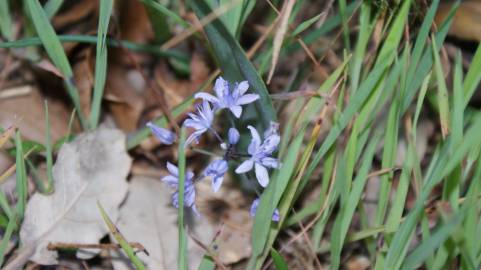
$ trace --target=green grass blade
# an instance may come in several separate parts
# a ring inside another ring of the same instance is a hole
[[[376,21],[371,19],[371,8],[370,3],[366,2],[361,5],[361,11],[359,17],[360,22],[359,29],[358,39],[355,47],[354,52],[350,66],[350,92],[352,93],[356,91],[358,87],[360,78],[360,74],[362,65],[365,59],[365,55],[368,43],[371,37],[372,30],[374,29],[374,25]]]
[[[429,30],[432,22],[431,13],[436,13],[431,7],[422,26],[420,34],[417,38],[412,57],[411,56],[413,62],[419,57],[420,59],[416,67],[412,61],[406,79],[406,87],[403,91],[404,95],[404,100],[401,111],[403,112],[407,110],[413,98],[427,75],[431,70],[433,62],[432,46],[428,46],[422,55],[423,56],[417,56],[420,55],[426,41],[424,36],[429,34]],[[457,7],[457,2],[455,2],[452,9],[443,23],[438,29],[438,31],[435,35],[436,44],[443,44],[448,32]],[[431,22],[427,20],[431,18]]]
[[[191,27],[189,26],[191,25],[180,16],[166,7],[164,5],[153,0],[141,0],[142,3],[158,13],[156,16],[165,16],[171,19],[171,20],[185,28]]]
[[[370,141],[369,145],[366,150],[356,177],[353,183],[352,189],[349,192],[348,198],[343,202],[341,202],[341,210],[337,216],[333,226],[333,230],[331,234],[331,265],[332,269],[337,269],[340,264],[340,259],[342,248],[348,232],[349,226],[351,224],[352,218],[363,193],[369,171],[371,167],[376,148],[380,137],[378,132]]]
[[[12,40],[13,39],[13,35],[12,28],[13,30],[12,23],[12,19],[10,15],[9,1],[7,0],[1,0],[0,3],[0,31],[3,36],[8,40]]]
[[[102,0],[100,3],[99,20],[98,25],[97,40],[96,51],[95,72],[94,83],[93,98],[91,107],[90,122],[90,128],[95,129],[97,126],[99,121],[101,109],[101,103],[103,96],[107,73],[107,53],[106,36],[108,31],[108,27],[113,6],[113,0]]]
[[[121,247],[124,252],[125,252],[135,268],[138,270],[144,270],[146,269],[144,265],[141,260],[137,257],[134,250],[130,245],[129,243],[117,228],[108,215],[105,211],[101,204],[98,201],[97,205],[101,213],[101,215],[103,219],[109,230],[112,234]]]
[[[303,129],[297,133],[297,135],[288,148],[287,152],[292,154],[287,155],[282,161],[282,166],[271,178],[270,183],[264,191],[261,197],[254,221],[252,233],[252,254],[247,269],[256,269],[262,263],[263,259],[268,253],[270,249],[269,246],[275,237],[268,235],[272,225],[271,217],[282,196],[288,187],[289,181],[294,173],[298,160],[298,155],[303,139],[305,130]],[[281,221],[275,226],[276,233],[279,229],[288,212],[288,207],[280,208],[279,209]],[[289,192],[295,193],[295,188]]]
[[[178,169],[179,173],[178,184],[178,242],[178,270],[185,270],[188,268],[187,261],[187,238],[185,229],[184,216],[184,208],[185,174],[186,167],[185,150],[185,142],[186,132],[184,127],[181,130],[178,149]]]
[[[180,51],[172,49],[168,50],[162,50],[156,45],[140,44],[124,40],[118,40],[111,38],[107,38],[106,42],[108,46],[117,47],[123,47],[123,48],[138,52],[147,53],[157,56],[164,57],[174,58],[184,64],[188,64],[189,58],[186,54]],[[21,48],[25,47],[42,45],[42,40],[37,37],[33,37],[29,38],[26,38],[14,41],[0,43],[0,48]],[[59,35],[58,38],[61,42],[76,42],[90,44],[97,44],[97,37],[88,35]]]
[[[288,266],[287,263],[280,253],[273,249],[271,249],[271,256],[273,260],[276,270],[288,270]]]
[[[350,43],[350,39],[349,34],[350,36],[350,30],[348,24],[348,18],[349,18],[346,11],[346,0],[338,0],[339,4],[339,13],[341,17],[343,34],[344,45],[345,51],[346,49],[349,53],[351,48]]]
[[[8,224],[5,231],[4,231],[2,239],[0,243],[0,267],[2,266],[4,261],[6,249],[7,249],[9,242],[14,231],[17,226],[16,222],[16,218],[11,218],[10,220],[9,218]]]
[[[434,232],[431,236],[426,239],[415,249],[411,253],[406,259],[403,263],[401,270],[417,269],[429,256],[433,254],[436,249],[447,239],[449,238],[451,234],[458,226],[462,221],[465,215],[466,211],[462,210],[455,214],[448,222],[444,224]]]
[[[350,101],[346,108],[342,113],[337,122],[333,126],[320,148],[315,155],[305,174],[305,179],[310,177],[322,158],[335,142],[342,131],[347,125],[350,120],[359,110],[366,100],[371,94],[377,84],[386,71],[387,67],[391,64],[394,59],[405,22],[407,18],[407,13],[409,9],[410,1],[406,1],[400,11],[391,31],[386,39],[385,44],[382,48],[375,66],[374,70],[372,70],[365,81],[360,86],[357,92],[352,96]]]
[[[15,135],[16,160],[16,182],[17,202],[16,207],[18,220],[20,223],[23,218],[25,211],[27,201],[28,193],[27,179],[22,141],[20,136],[20,132],[18,130]]]
[[[50,0],[44,5],[44,9],[45,13],[50,20],[60,9],[64,1],[65,0]]]
[[[304,21],[297,26],[292,33],[291,36],[296,36],[300,34],[315,23],[323,16],[323,13],[319,13],[319,14],[311,18]]]
[[[82,113],[80,103],[80,99],[78,91],[73,84],[73,74],[72,70],[62,46],[56,34],[54,29],[50,23],[48,18],[38,0],[25,0],[26,7],[28,11],[28,14],[38,34],[47,53],[54,64],[64,76],[64,81],[69,95],[77,111],[81,124],[84,129],[88,127],[87,121]]]
[[[49,193],[53,192],[54,185],[53,181],[53,174],[52,170],[53,166],[53,152],[51,138],[51,129],[49,117],[49,113],[48,104],[46,100],[45,103],[45,129],[46,133],[45,136],[46,140],[45,145],[46,155],[47,177],[47,187],[43,190],[47,193]]]
[[[465,78],[464,85],[463,83],[465,99],[464,97],[465,106],[467,104],[476,90],[478,85],[481,80],[481,72],[478,71],[481,70],[481,43],[480,43],[473,58],[472,58],[470,66]]]
[[[437,104],[438,106],[442,133],[443,137],[448,136],[450,123],[449,118],[449,106],[448,93],[441,62],[439,57],[438,50],[436,43],[434,38],[432,38],[433,55],[434,61],[434,66],[437,82],[437,90],[438,88],[437,97]]]
[[[414,233],[420,214],[424,209],[424,204],[433,188],[437,184],[459,164],[469,150],[479,145],[479,135],[481,132],[481,116],[477,115],[473,123],[469,128],[461,143],[454,145],[450,137],[441,149],[439,153],[439,157],[432,162],[436,162],[425,177],[424,185],[421,193],[417,199],[415,205],[395,235],[392,242],[387,255],[385,268],[390,269],[399,269],[403,261],[409,245],[409,241]]]
[[[198,270],[214,270],[216,269],[216,265],[212,258],[207,255],[204,255],[200,264],[198,268]]]
[[[264,83],[251,62],[247,58],[243,50],[238,43],[225,27],[220,20],[215,20],[204,28],[208,38],[223,73],[227,80],[232,81],[240,81],[247,80],[253,92],[259,95],[260,99],[252,105],[247,106],[245,109],[246,113],[250,111],[255,112],[255,117],[260,119],[260,124],[266,129],[271,121],[276,121],[277,117],[266,87]],[[190,0],[190,5],[199,18],[203,18],[212,12],[205,0],[195,1]],[[245,114],[241,118],[246,119]]]

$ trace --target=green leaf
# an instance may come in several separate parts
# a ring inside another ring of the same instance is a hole
[[[260,96],[260,100],[248,106],[245,111],[255,110],[256,116],[260,118],[260,124],[266,129],[271,121],[276,121],[277,117],[266,87],[264,83],[253,65],[247,58],[243,50],[238,43],[227,29],[222,22],[217,19],[204,28],[213,51],[219,63],[221,69],[226,79],[230,82],[247,80],[253,92]],[[212,12],[205,0],[194,1],[190,0],[190,5],[199,18],[203,18]],[[244,114],[242,119],[245,119]]]
[[[10,15],[9,1],[7,0],[1,0],[0,3],[0,31],[3,36],[8,40],[12,40],[13,39],[12,24],[12,19]]]
[[[49,193],[53,192],[54,185],[53,181],[53,171],[52,173],[53,165],[53,153],[51,139],[51,129],[49,117],[49,113],[48,104],[46,100],[45,101],[45,127],[46,135],[45,133],[46,143],[45,141],[46,156],[47,176],[48,182],[47,187],[43,190],[47,193]]]
[[[287,263],[280,253],[273,249],[271,249],[271,256],[273,260],[275,266],[277,270],[288,270],[288,266]]]
[[[463,210],[459,212],[446,223],[441,226],[431,235],[412,251],[410,255],[406,259],[403,263],[401,270],[417,269],[420,265],[423,262],[431,255],[432,255],[437,248],[447,239],[451,236],[452,233],[456,228],[462,221],[466,211]]]
[[[299,131],[287,150],[290,154],[285,156],[281,162],[282,166],[279,171],[276,171],[272,177],[269,184],[261,196],[254,222],[252,233],[252,254],[248,269],[253,269],[253,265],[259,264],[261,260],[260,256],[263,252],[265,247],[270,244],[268,241],[272,240],[269,236],[269,232],[271,228],[272,220],[271,222],[272,215],[286,189],[297,165],[298,160],[298,156],[303,139],[305,130],[303,129]],[[285,218],[289,209],[279,209],[281,219],[280,224]],[[276,232],[279,230],[279,224],[277,224]],[[295,193],[295,188],[289,192]]]
[[[3,234],[2,239],[0,243],[0,267],[1,267],[4,261],[6,251],[12,235],[14,231],[17,227],[16,219],[15,218],[11,218],[8,222],[6,229]]]
[[[90,128],[95,129],[97,126],[99,121],[101,109],[101,103],[103,96],[107,73],[107,52],[106,37],[108,30],[108,26],[113,6],[113,0],[102,0],[100,3],[99,19],[97,37],[96,51],[95,72],[94,83],[93,98],[91,107],[90,124]]]
[[[198,270],[213,270],[217,269],[214,267],[216,267],[215,263],[210,256],[206,255],[204,255],[200,264],[198,268]]]
[[[15,138],[15,146],[17,150],[16,153],[16,185],[17,199],[16,210],[17,216],[19,223],[23,218],[27,202],[28,192],[28,185],[25,164],[24,156],[22,148],[22,143],[19,131],[17,130]]]
[[[44,6],[45,13],[47,16],[47,17],[51,19],[60,9],[64,1],[65,0],[49,0]]]
[[[124,40],[118,40],[110,38],[107,38],[106,42],[108,46],[116,47],[120,47],[134,51],[139,52],[148,53],[156,56],[165,57],[175,58],[176,59],[184,64],[188,65],[189,57],[184,53],[177,50],[172,49],[168,50],[164,50],[160,49],[158,45],[140,44]],[[14,41],[0,43],[0,48],[21,48],[25,47],[42,45],[42,40],[36,36],[31,38],[26,38]],[[90,44],[97,44],[97,37],[88,35],[59,35],[58,38],[61,42],[76,42]]]
[[[121,247],[124,252],[125,252],[132,263],[137,270],[144,270],[146,269],[144,265],[141,260],[137,257],[134,250],[130,245],[129,243],[117,228],[108,215],[105,211],[101,204],[98,201],[97,205],[101,213],[101,215],[109,230],[112,234]]]
[[[178,150],[179,155],[178,160],[178,199],[178,270],[185,270],[188,268],[187,263],[187,238],[185,229],[184,218],[184,208],[185,174],[186,167],[185,150],[185,142],[186,132],[185,128],[181,128]]]
[[[73,83],[73,73],[69,62],[61,44],[56,34],[54,29],[50,23],[48,18],[38,0],[25,0],[25,2],[29,16],[33,23],[38,34],[47,53],[54,64],[60,71],[63,75],[66,88],[69,95],[76,108],[81,124],[84,129],[88,127],[88,124],[82,113],[80,103],[80,99],[78,91]]]
[[[309,19],[304,21],[297,26],[292,33],[291,36],[297,36],[319,20],[324,14],[324,12],[322,12],[317,15]]]
[[[164,5],[153,0],[141,0],[142,3],[158,13],[157,16],[164,16],[169,18],[175,22],[176,23],[181,25],[182,27],[187,28],[191,25],[180,16],[166,7]]]

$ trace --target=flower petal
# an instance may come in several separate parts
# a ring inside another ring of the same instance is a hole
[[[195,129],[201,129],[206,128],[198,121],[193,120],[195,119],[187,119],[183,122],[183,126],[188,127]]]
[[[168,175],[162,178],[161,177],[161,181],[165,182],[169,187],[173,188],[177,188],[178,184],[178,178],[172,175]]]
[[[224,95],[226,95],[229,91],[229,83],[220,76],[216,79],[214,87],[214,90],[216,94],[219,99],[222,99]]]
[[[238,89],[240,95],[242,95],[248,90],[249,86],[248,81],[244,81],[240,82],[237,86],[237,90]]]
[[[198,143],[198,139],[202,133],[201,131],[200,133],[196,131],[197,132],[194,132],[186,139],[184,147],[187,147],[194,142],[195,142],[196,145]]]
[[[266,167],[271,168],[279,168],[280,166],[279,161],[275,158],[270,157],[266,157],[261,159],[261,164]]]
[[[233,145],[237,144],[240,138],[240,136],[239,132],[235,127],[234,129],[233,127],[229,129],[228,134],[228,140],[229,144]]]
[[[242,96],[236,101],[237,106],[238,105],[243,105],[251,103],[259,99],[259,95],[255,94],[247,94]]]
[[[278,145],[280,142],[280,136],[276,134],[274,135],[272,135],[266,138],[261,147],[262,149],[261,151],[266,154],[268,155],[272,153],[277,149]]]
[[[212,180],[212,189],[215,194],[219,189],[222,184],[224,177],[222,176],[220,177],[214,177]]]
[[[273,121],[270,121],[270,124],[268,129],[266,129],[263,135],[264,135],[264,139],[266,139],[271,136],[274,135],[278,135],[279,131],[278,133],[279,128],[279,124]]]
[[[151,122],[149,122],[145,125],[150,128],[152,132],[158,140],[164,144],[169,145],[173,143],[175,141],[176,137],[175,133],[167,129],[160,127],[156,125]]]
[[[229,109],[234,115],[237,119],[238,118],[241,116],[242,112],[242,107],[237,105],[232,105],[234,106],[230,106]]]
[[[235,171],[237,174],[241,174],[249,171],[253,169],[254,164],[253,160],[249,159],[247,160],[245,160],[242,164],[237,167]]]
[[[255,217],[259,202],[259,198],[258,198],[254,200],[250,208],[250,215],[253,219]]]
[[[201,99],[206,100],[210,102],[214,103],[214,104],[219,102],[219,99],[216,97],[208,93],[204,92],[201,92],[197,93],[193,96],[197,99]]]
[[[268,185],[269,181],[269,175],[267,170],[265,167],[258,163],[255,163],[255,171],[256,177],[260,185],[265,188]]]
[[[274,211],[273,215],[272,216],[272,221],[278,222],[280,219],[280,214],[278,209],[276,208]]]
[[[167,169],[171,175],[178,177],[178,170],[177,166],[176,166],[173,164],[169,162],[167,162]]]
[[[251,142],[248,147],[248,153],[252,155],[256,153],[261,144],[261,140],[259,134],[255,128],[249,125],[247,128],[250,129],[252,138]]]

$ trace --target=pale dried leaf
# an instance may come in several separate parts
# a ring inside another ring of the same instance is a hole
[[[79,135],[73,142],[64,144],[60,150],[53,171],[55,192],[49,196],[36,193],[29,200],[20,233],[21,245],[27,247],[35,247],[35,252],[29,259],[40,264],[57,264],[57,252],[47,250],[46,246],[51,242],[57,242],[87,244],[97,243],[108,231],[97,208],[97,202],[101,203],[114,222],[118,217],[118,207],[126,195],[128,188],[126,180],[131,164],[131,159],[126,151],[125,140],[125,135],[119,130],[101,127],[95,131]],[[77,255],[85,255],[78,251]]]
[[[268,84],[271,81],[275,68],[277,64],[280,52],[285,35],[287,31],[289,19],[295,3],[295,0],[287,0],[284,4],[280,14],[281,18],[280,17],[279,27],[274,37],[273,46],[273,52],[271,66],[268,77],[267,82]]]
[[[38,88],[32,85],[22,85],[9,90],[22,94],[12,96],[8,98],[0,99],[0,107],[2,111],[0,114],[0,126],[4,127],[17,126],[23,138],[40,142],[45,142],[45,116],[44,97],[42,97]],[[66,135],[70,116],[70,113],[60,101],[53,100],[48,100],[49,110],[51,138],[54,143],[62,137]]]
[[[164,184],[158,179],[146,177],[134,177],[129,187],[129,195],[126,201],[121,207],[119,220],[117,226],[127,240],[133,242],[138,242],[144,246],[149,253],[149,257],[141,252],[137,254],[142,261],[146,264],[147,269],[177,269],[177,249],[178,241],[177,218],[178,214],[177,210],[172,206],[170,201],[172,190]],[[194,222],[188,226],[191,234],[195,235],[198,240],[208,245],[213,236],[213,231],[211,226],[208,222],[205,217],[194,217],[188,220]],[[188,249],[189,264],[192,269],[196,270],[205,251],[189,238]],[[123,259],[113,259],[112,262],[115,270],[133,269],[127,257],[115,251],[115,257],[120,257]]]

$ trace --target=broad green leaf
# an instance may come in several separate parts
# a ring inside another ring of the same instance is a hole
[[[271,121],[276,121],[277,117],[266,87],[264,83],[253,65],[247,58],[243,50],[221,21],[215,20],[204,27],[206,33],[215,56],[226,79],[232,82],[247,80],[253,92],[260,96],[260,100],[246,107],[245,111],[255,110],[256,116],[260,118],[263,128],[267,128]],[[190,0],[190,5],[196,14],[201,18],[205,17],[212,12],[205,0],[194,1]]]

